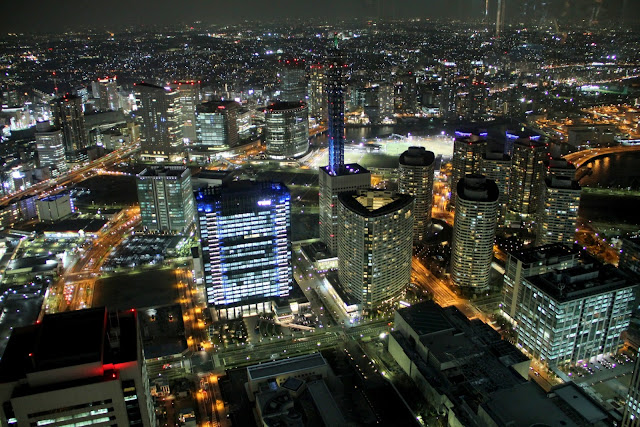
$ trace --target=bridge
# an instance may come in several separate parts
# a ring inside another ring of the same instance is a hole
[[[597,158],[613,154],[632,152],[640,152],[640,145],[635,145],[631,146],[619,146],[599,148],[588,149],[568,154],[562,157],[566,160],[572,162],[577,168]]]

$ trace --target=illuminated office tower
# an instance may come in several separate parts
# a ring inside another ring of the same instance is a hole
[[[320,64],[314,64],[310,66],[309,79],[309,87],[308,91],[309,95],[308,104],[310,118],[314,118],[318,123],[326,123],[327,119],[327,93],[325,89],[326,81],[325,67]]]
[[[151,427],[156,425],[153,403],[150,393],[146,367],[136,311],[109,312],[104,308],[91,308],[46,315],[36,324],[14,329],[0,363],[0,424],[4,426],[68,426],[72,425],[131,426]]]
[[[399,193],[412,195],[415,200],[413,242],[418,243],[422,242],[425,238],[429,230],[431,223],[431,215],[433,196],[433,188],[435,156],[433,152],[427,150],[423,147],[410,147],[399,157],[399,168],[398,189]]]
[[[210,101],[197,106],[196,113],[196,133],[197,137],[196,148],[203,151],[210,150],[217,150],[236,147],[239,143],[238,115],[240,109],[240,105],[233,101]]]
[[[498,227],[504,226],[504,216],[506,211],[510,181],[510,172],[512,164],[510,157],[502,152],[495,152],[491,151],[484,154],[481,162],[480,173],[489,179],[494,181],[498,187],[499,191],[499,196],[498,203],[499,207],[498,216]]]
[[[51,127],[48,122],[38,122],[36,125],[36,149],[38,156],[38,163],[40,167],[50,167],[60,173],[67,171],[68,167],[66,161],[63,135],[61,130]]]
[[[468,174],[457,183],[456,200],[456,206],[452,239],[451,266],[451,279],[456,286],[469,288],[479,292],[488,289],[497,221],[499,192],[498,187],[494,181],[486,179],[483,175]]]
[[[305,61],[296,58],[292,59],[285,59],[280,61],[280,68],[278,73],[280,90],[279,100],[287,102],[306,102],[307,92],[307,81],[306,76]]]
[[[536,141],[526,140],[519,140],[514,143],[511,174],[510,180],[514,184],[509,187],[508,211],[516,215],[519,220],[525,223],[530,223],[538,210],[543,183],[544,175],[544,162],[547,158],[547,148],[546,144]]]
[[[337,38],[335,38],[332,53],[327,69],[328,134],[329,156],[328,166],[320,167],[319,174],[319,217],[320,239],[328,248],[331,255],[336,255],[338,248],[337,242],[338,230],[341,226],[338,220],[338,196],[340,192],[369,188],[371,184],[371,176],[368,170],[357,164],[344,164],[344,145],[345,133],[344,117],[345,73],[346,65],[342,60],[337,44]]]
[[[53,125],[62,131],[65,148],[65,153],[68,160],[74,161],[78,159],[80,151],[88,146],[88,136],[85,127],[83,108],[81,97],[68,94],[50,101],[50,106]]]
[[[510,321],[515,322],[516,311],[521,298],[525,278],[542,274],[550,271],[567,269],[577,266],[580,261],[580,251],[576,247],[555,243],[516,251],[508,252],[505,268],[504,283],[502,290],[503,299],[502,312]]]
[[[452,160],[452,165],[451,196],[450,201],[451,205],[455,206],[456,200],[457,183],[468,174],[479,173],[483,156],[487,149],[487,141],[484,133],[482,136],[463,131],[455,131],[456,137],[454,143],[454,148]]]
[[[190,169],[177,167],[169,169],[170,168],[147,168],[136,176],[136,185],[143,226],[151,230],[163,232],[183,233],[189,230],[195,219],[195,206],[191,181]]]
[[[562,158],[549,158],[544,161],[545,171],[545,177],[567,177],[571,179],[575,179],[576,175],[576,168],[574,164]]]
[[[135,116],[140,125],[141,141],[141,156],[144,160],[165,161],[170,161],[182,158],[183,148],[180,118],[179,91],[146,83],[137,83],[134,88],[137,106]]]
[[[269,105],[265,110],[265,142],[267,155],[275,159],[283,159],[303,156],[309,150],[309,127],[307,105],[303,102],[276,102]]]
[[[206,297],[209,307],[214,308],[220,317],[229,318],[271,311],[271,299],[288,296],[292,279],[290,231],[290,193],[286,186],[280,183],[237,181],[224,186],[207,188],[198,191],[196,197],[205,276]]]
[[[580,204],[581,188],[577,181],[565,176],[552,176],[544,179],[542,194],[537,220],[537,244],[542,245],[550,243],[563,243],[567,245],[572,245],[575,241],[575,235],[577,223],[578,209]]]
[[[515,313],[517,344],[531,357],[548,366],[574,365],[588,362],[592,358],[615,354],[623,343],[621,335],[629,326],[634,305],[636,285],[628,276],[612,265],[602,263],[587,255],[582,255],[585,259],[582,263],[574,267],[529,277],[524,280]]]
[[[98,99],[98,108],[102,111],[115,111],[120,109],[120,101],[117,86],[116,76],[111,77],[107,77],[100,79],[99,78],[93,88],[97,90],[97,95],[94,89],[94,94]]]
[[[191,81],[175,81],[168,86],[173,90],[178,91],[179,113],[179,118],[182,134],[182,140],[185,145],[190,145],[196,143],[196,109],[201,100],[200,91],[200,81],[189,80]]]
[[[640,427],[640,357],[636,357],[636,359],[630,385],[629,385],[627,397],[624,408],[621,427]]]
[[[341,226],[338,230],[338,271],[341,286],[366,313],[398,297],[409,283],[411,275],[414,197],[407,195],[384,190],[367,189],[349,192],[344,192],[339,195],[339,210],[338,215]]]
[[[402,113],[411,115],[417,113],[417,90],[416,75],[410,72],[399,75],[399,87],[398,94],[396,98],[396,110]]]
[[[394,89],[393,85],[386,83],[381,83],[378,87],[378,96],[379,116],[380,120],[384,123],[389,121],[394,122]]]

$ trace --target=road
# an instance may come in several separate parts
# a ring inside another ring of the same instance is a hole
[[[575,164],[576,168],[577,168],[591,160],[597,157],[618,153],[640,151],[640,146],[636,145],[637,146],[619,146],[599,148],[589,149],[576,152],[565,155],[563,158]]]

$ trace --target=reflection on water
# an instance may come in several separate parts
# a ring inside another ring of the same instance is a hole
[[[636,189],[640,189],[640,153],[635,152],[631,153],[621,153],[596,159],[584,165],[583,167],[590,167],[592,172],[581,179],[580,185],[590,187],[604,187],[625,188],[629,187]]]

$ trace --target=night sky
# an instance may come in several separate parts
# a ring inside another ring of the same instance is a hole
[[[192,22],[198,20],[206,24],[225,24],[257,19],[270,20],[289,18],[315,18],[333,21],[345,18],[365,18],[369,17],[402,18],[416,17],[429,18],[456,18],[460,19],[481,18],[485,7],[485,0],[274,0],[107,0],[100,1],[70,0],[53,1],[48,0],[33,0],[29,1],[7,1],[3,6],[3,31],[29,32],[60,31],[91,27],[99,28],[108,27],[115,29],[131,25],[161,25]],[[599,20],[616,23],[623,19],[637,19],[640,9],[639,0],[505,0],[511,13],[521,12],[526,9],[525,3],[529,3],[529,17],[540,16],[540,4],[549,4],[547,17],[553,15],[560,20],[573,19],[590,19],[596,9]],[[490,0],[491,5],[495,4],[496,0]],[[626,4],[624,14],[622,4]]]

